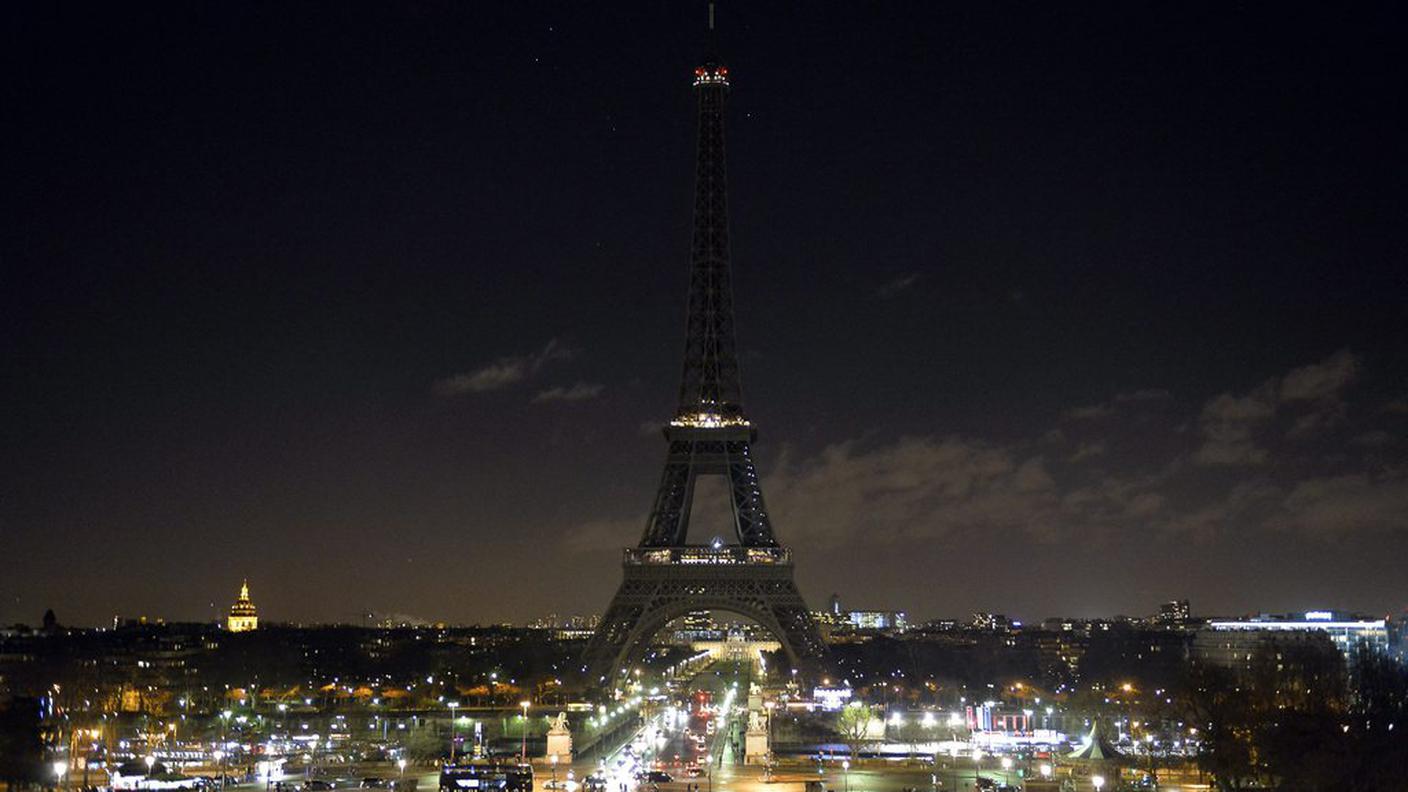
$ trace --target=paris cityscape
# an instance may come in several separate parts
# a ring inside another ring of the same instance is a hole
[[[5,792],[168,790],[465,792],[936,792],[951,790],[1408,790],[1408,298],[1403,125],[1382,103],[1400,81],[1400,8],[1059,7],[682,3],[415,4],[19,5],[12,11],[4,264],[4,474],[0,482],[0,780]]]

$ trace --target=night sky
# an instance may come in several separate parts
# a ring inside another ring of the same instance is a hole
[[[619,548],[638,542],[666,453],[658,426],[673,413],[682,350],[693,170],[693,69],[704,50],[703,3],[28,3],[5,6],[0,245],[0,622],[36,622],[48,606],[67,624],[103,624],[117,614],[184,620],[222,616],[245,576],[266,620],[357,621],[365,611],[473,624],[604,609],[620,578]],[[733,79],[729,133],[734,273],[746,411],[761,431],[754,450],[779,538],[797,551],[799,586],[815,608],[836,591],[848,606],[905,608],[919,619],[991,610],[1021,618],[1153,612],[1161,600],[1188,596],[1197,614],[1339,608],[1394,614],[1408,605],[1408,247],[1401,5],[752,3],[720,7],[720,47]],[[721,533],[721,507],[700,514],[692,540]]]

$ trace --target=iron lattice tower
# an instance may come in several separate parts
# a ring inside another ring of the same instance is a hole
[[[611,682],[643,652],[651,638],[668,622],[694,610],[724,610],[753,619],[776,636],[794,666],[812,667],[824,661],[828,652],[794,583],[791,553],[775,539],[750,451],[757,431],[743,413],[739,366],[736,353],[730,264],[724,122],[730,82],[728,68],[712,56],[693,72],[698,109],[696,179],[685,351],[677,411],[663,431],[669,448],[657,495],[639,546],[625,550],[623,582],[587,649],[586,660],[593,680]],[[695,484],[700,475],[721,475],[728,479],[737,545],[689,545],[687,539]]]

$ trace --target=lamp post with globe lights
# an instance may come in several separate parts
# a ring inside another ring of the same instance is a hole
[[[67,761],[63,760],[55,760],[52,764],[52,768],[55,778],[55,788],[57,789],[64,779],[68,770]]]
[[[530,705],[530,701],[524,700],[519,703],[522,710],[523,724],[521,738],[521,750],[520,761],[523,765],[527,763],[526,754],[526,740],[528,725],[528,712]]]
[[[1105,783],[1105,778],[1101,775],[1095,775],[1090,779],[1095,790],[1098,792],[1102,789]]]

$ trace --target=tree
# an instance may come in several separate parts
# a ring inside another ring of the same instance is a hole
[[[1247,669],[1241,673],[1225,668],[1194,664],[1186,693],[1189,722],[1198,729],[1198,764],[1224,792],[1254,785],[1270,785],[1286,791],[1331,789],[1343,784],[1346,758],[1344,718],[1346,701],[1344,658],[1324,635],[1310,635],[1286,641],[1267,641],[1256,650]]]
[[[440,758],[446,754],[446,742],[436,730],[433,725],[427,722],[408,730],[403,742],[407,754],[412,762],[421,763],[430,763]]]
[[[29,698],[16,698],[0,710],[0,780],[5,780],[8,790],[19,790],[43,783],[46,779],[44,768],[44,744],[42,735],[41,710],[39,701]]]
[[[1196,663],[1192,667],[1187,688],[1189,720],[1198,731],[1199,749],[1197,760],[1200,769],[1211,775],[1218,788],[1224,792],[1241,789],[1255,778],[1251,715],[1244,691],[1239,688],[1234,673],[1224,668]]]
[[[858,702],[851,702],[842,709],[837,720],[837,729],[843,741],[847,744],[852,761],[858,761],[860,749],[869,741],[869,730],[875,719],[875,711],[871,705]]]
[[[1386,654],[1361,643],[1353,652],[1349,713],[1343,731],[1347,744],[1341,776],[1346,787],[1357,789],[1391,789],[1403,783],[1403,768],[1408,767],[1408,669]]]
[[[910,760],[919,752],[919,746],[932,738],[932,729],[926,728],[921,720],[912,717],[905,720],[898,732],[897,737],[908,745]]]

